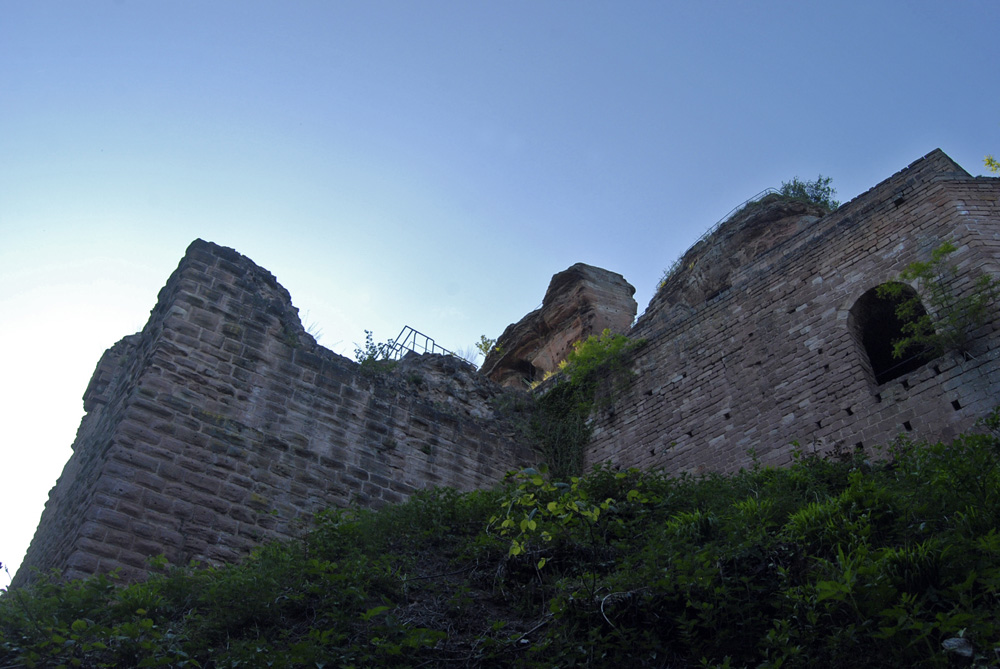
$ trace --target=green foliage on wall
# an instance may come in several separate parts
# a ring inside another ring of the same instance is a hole
[[[789,182],[783,182],[779,192],[780,196],[787,199],[799,200],[819,205],[828,211],[832,211],[840,207],[840,202],[834,199],[837,191],[831,186],[832,178],[819,175],[816,180],[804,182],[795,177]]]
[[[893,342],[893,356],[901,359],[907,351],[922,352],[930,359],[951,351],[956,351],[971,358],[970,337],[973,332],[994,318],[997,301],[1000,296],[1000,280],[983,273],[974,279],[970,288],[963,291],[959,284],[963,278],[957,265],[948,263],[946,258],[958,249],[950,242],[946,241],[933,250],[928,260],[911,263],[900,273],[898,280],[880,285],[877,289],[877,296],[897,301],[896,315],[903,322],[902,331],[904,336]],[[906,290],[908,282],[916,285],[916,292]]]
[[[627,366],[629,353],[644,344],[644,341],[634,342],[624,335],[613,333],[606,328],[600,335],[592,335],[585,340],[575,343],[567,357],[553,386],[544,390],[537,401],[530,426],[535,445],[555,477],[564,477],[580,473],[582,466],[583,450],[591,435],[589,419],[593,410],[610,407],[619,392],[631,381],[633,374]]]
[[[364,346],[355,345],[355,358],[361,366],[363,372],[369,374],[375,374],[389,370],[395,365],[395,361],[389,359],[395,341],[391,339],[383,343],[374,341],[373,334],[371,330],[365,330],[366,340]]]
[[[484,358],[489,356],[495,349],[497,353],[502,353],[501,349],[496,347],[496,339],[489,338],[485,335],[481,335],[479,341],[475,343],[475,347]]]
[[[373,511],[350,509],[322,513],[303,541],[263,546],[240,564],[216,567],[154,565],[158,571],[145,583],[122,586],[107,575],[69,583],[47,580],[0,597],[0,666],[355,667],[545,667],[560,666],[834,668],[996,666],[1000,632],[1000,415],[993,413],[979,429],[948,443],[895,442],[882,460],[863,454],[827,459],[801,453],[791,468],[754,467],[732,476],[677,477],[605,466],[579,477],[558,478],[535,469],[514,473],[495,490],[463,494],[445,488],[420,492],[407,503]]]

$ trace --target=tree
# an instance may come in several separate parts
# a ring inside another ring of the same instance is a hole
[[[476,349],[486,358],[496,347],[496,339],[487,338],[486,335],[481,335],[480,341],[475,343]]]
[[[790,182],[783,182],[779,192],[783,197],[815,203],[829,211],[839,208],[840,202],[832,198],[836,195],[836,191],[831,185],[832,178],[819,175],[816,180],[803,182],[796,177]]]

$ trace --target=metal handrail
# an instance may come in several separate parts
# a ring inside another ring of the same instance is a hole
[[[749,198],[732,209],[723,217],[718,222],[713,225],[694,242],[688,250],[693,248],[712,235],[737,212],[751,203],[760,200],[769,195],[774,194],[780,194],[780,191],[774,188],[766,188],[757,194]],[[670,265],[661,278],[659,286],[662,286],[666,281],[670,279],[680,266],[684,256],[688,252],[685,251]]]
[[[397,360],[410,351],[420,354],[427,353],[457,356],[452,352],[440,346],[430,337],[408,326],[404,326],[397,338],[389,340],[386,345],[386,359]]]

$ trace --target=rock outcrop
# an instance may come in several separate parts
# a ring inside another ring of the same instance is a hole
[[[606,329],[620,333],[629,330],[637,311],[637,304],[633,298],[636,289],[619,274],[581,262],[553,276],[540,308],[533,311],[516,323],[508,326],[498,340],[496,346],[484,362],[481,372],[502,385],[521,387],[527,382],[541,378],[545,372],[554,371],[572,349],[574,343]]]
[[[665,321],[682,320],[695,309],[731,288],[733,274],[750,265],[759,256],[822,218],[828,212],[817,204],[771,195],[746,207],[732,216],[712,234],[704,237],[684,254],[660,286],[645,312],[644,321],[658,320]]]

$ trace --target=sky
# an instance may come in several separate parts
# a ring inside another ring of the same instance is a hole
[[[322,345],[351,358],[369,329],[382,342],[409,325],[451,350],[469,350],[482,334],[492,338],[540,304],[551,275],[580,261],[621,273],[633,286],[642,313],[664,269],[734,206],[781,181],[830,176],[842,202],[851,199],[937,147],[973,174],[983,174],[983,155],[1000,151],[1000,77],[994,53],[1000,6],[995,0],[825,2],[469,1],[39,0],[0,0],[0,349],[1,561],[14,574],[65,462],[83,413],[82,395],[104,349],[143,327],[162,287],[194,238],[234,248],[275,274]]]

